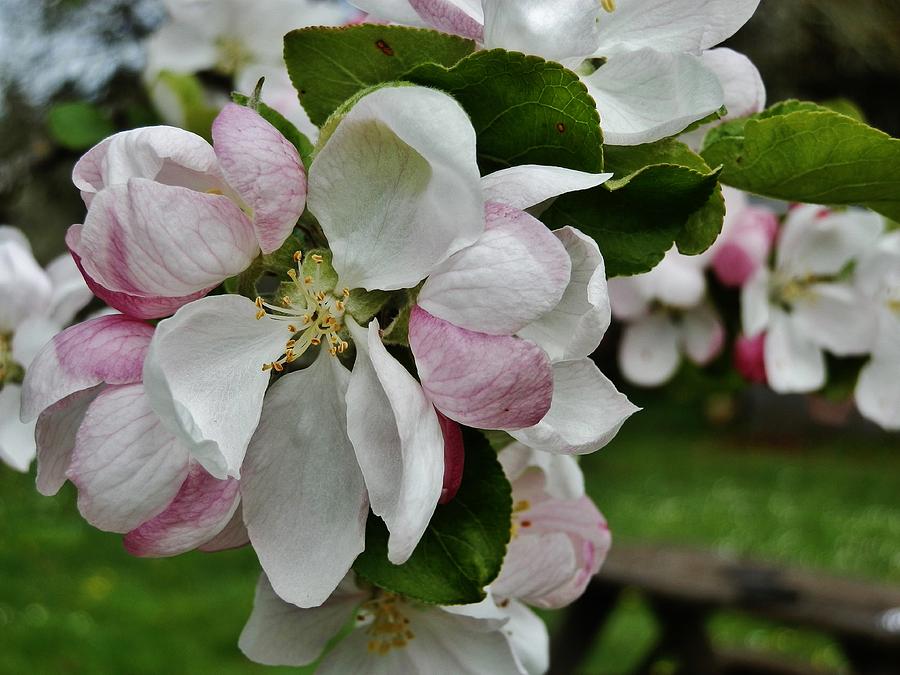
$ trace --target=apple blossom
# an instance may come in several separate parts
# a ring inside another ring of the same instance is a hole
[[[697,256],[684,256],[673,247],[658,266],[646,274],[612,279],[609,284],[614,317],[627,324],[619,349],[619,363],[624,376],[630,381],[641,386],[658,386],[668,381],[676,372],[683,352],[691,361],[699,365],[707,364],[719,355],[724,345],[724,328],[714,308],[705,298],[707,289],[704,271],[712,252]]]
[[[881,238],[875,247],[860,260],[856,275],[858,287],[863,296],[875,304],[876,332],[872,347],[872,358],[862,369],[855,392],[856,403],[861,413],[884,428],[891,430],[900,430],[900,232],[893,231]]]
[[[712,247],[712,269],[719,281],[725,286],[740,287],[750,279],[760,267],[766,265],[778,232],[778,217],[772,210],[759,206],[750,205],[747,194],[726,186],[722,188],[726,203],[726,214],[721,233]]]
[[[778,393],[805,393],[820,389],[826,382],[824,350],[839,356],[863,355],[871,351],[875,326],[875,313],[854,284],[854,267],[865,254],[874,247],[884,228],[883,219],[876,214],[858,209],[835,212],[812,205],[802,205],[791,210],[782,229],[777,248],[774,269],[760,268],[741,290],[741,309],[744,334],[751,339],[765,331],[765,370],[769,386]]]
[[[283,114],[308,136],[314,137],[317,132],[302,107],[285,69],[282,53],[282,38],[287,31],[308,26],[344,24],[352,17],[352,10],[342,2],[335,0],[261,0],[250,4],[242,0],[164,0],[171,18],[146,41],[148,60],[145,71],[145,77],[162,112],[170,111],[168,116],[173,125],[183,121],[182,103],[170,105],[169,100],[173,95],[161,73],[191,74],[203,71],[215,71],[233,78],[235,90],[252,91],[260,77],[266,77],[264,101]]]
[[[542,622],[513,622],[488,599],[477,605],[446,607],[424,604],[387,591],[369,588],[357,581],[351,572],[320,607],[301,608],[284,601],[274,591],[265,575],[261,576],[256,590],[253,611],[240,637],[239,647],[250,659],[262,664],[299,666],[311,664],[320,659],[316,673],[335,673],[454,673],[475,675],[487,672],[517,674],[526,672],[515,654],[508,634],[510,627],[538,631],[538,639],[543,628]],[[338,636],[348,620],[352,620],[353,629],[326,653],[327,644]],[[525,635],[523,641],[528,642],[531,635]]]
[[[4,298],[0,314],[0,459],[16,470],[27,471],[35,455],[34,424],[19,422],[22,371],[29,367],[35,355],[52,336],[73,320],[76,314],[89,303],[91,295],[69,255],[56,258],[43,270],[34,259],[30,245],[24,235],[14,227],[0,226],[0,293]]]
[[[171,315],[180,305],[203,296],[227,278],[244,271],[259,254],[276,251],[291,233],[305,206],[306,174],[296,150],[283,136],[253,110],[232,104],[224,108],[212,126],[215,149],[199,136],[173,127],[151,127],[121,132],[101,142],[81,158],[74,168],[73,179],[89,209],[83,225],[73,225],[65,238],[92,291],[111,306],[137,318],[156,318]]]
[[[142,364],[153,333],[153,326],[121,314],[90,319],[55,336],[38,354],[27,371],[23,385],[22,420],[36,422],[35,435],[38,462],[37,487],[42,494],[54,495],[68,478],[78,488],[78,508],[87,521],[101,529],[125,534],[125,548],[137,555],[172,555],[203,545],[227,525],[238,505],[237,480],[217,481],[191,459],[187,448],[165,429],[148,405],[141,379]]]
[[[551,3],[539,0],[353,0],[355,5],[376,18],[411,25],[425,25],[476,40],[486,48],[501,48],[533,54],[559,62],[579,71],[600,112],[606,142],[615,145],[636,145],[678,134],[693,123],[718,111],[727,102],[733,105],[732,115],[747,115],[764,107],[765,93],[758,71],[745,56],[726,49],[710,49],[735,33],[754,13],[760,0],[602,0],[564,0]]]

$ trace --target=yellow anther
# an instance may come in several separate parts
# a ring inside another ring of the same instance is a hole
[[[613,13],[616,9],[616,4],[615,0],[600,0],[600,4],[605,11],[609,13]]]
[[[513,512],[521,512],[530,509],[530,502],[527,500],[521,500],[515,503],[513,508]]]
[[[329,353],[333,356],[337,356],[338,352],[337,348],[333,347],[329,349]]]
[[[262,366],[262,370],[263,372],[267,372],[272,369],[272,365],[267,363]]]
[[[324,260],[322,256],[319,254],[313,254],[311,257],[313,261],[317,264],[322,264]]]
[[[343,296],[347,299],[350,295],[350,289],[346,287],[344,287],[342,291]]]
[[[283,296],[282,298],[282,302],[284,306],[289,307],[293,304],[292,303],[291,299],[287,296]]]
[[[315,338],[311,338],[310,343],[311,345],[316,346],[320,346],[321,342],[320,338],[314,337]]]
[[[308,275],[303,278],[304,283],[308,285],[313,283],[313,277],[309,275]]]
[[[310,314],[306,314],[302,316],[302,320],[304,324],[309,324],[312,320]]]
[[[292,334],[294,334],[298,332],[298,330],[296,326],[292,324],[288,324],[288,331]]]
[[[297,271],[293,269],[288,269],[287,274],[292,280],[296,282],[297,278]]]
[[[283,366],[279,361],[278,363],[277,361],[272,363],[272,366],[276,372],[281,372],[284,370]]]
[[[261,297],[257,297],[255,301],[255,305],[260,309],[264,308],[263,307],[263,300]]]
[[[346,306],[344,302],[339,300],[340,301],[336,301],[335,306],[337,310],[342,312],[345,311],[345,306]]]
[[[286,342],[286,349],[290,350],[293,349],[296,344],[296,340],[292,339],[291,339]]]
[[[256,320],[260,320],[266,316],[266,312],[262,309],[261,309],[257,311],[256,316]]]
[[[206,194],[217,195],[221,196],[223,193],[222,191],[216,188],[212,188],[208,190],[207,189]]]
[[[301,262],[302,258],[302,252],[298,250],[294,252],[293,256],[293,260],[298,263]]]

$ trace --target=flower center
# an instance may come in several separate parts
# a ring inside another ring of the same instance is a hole
[[[285,365],[298,359],[311,347],[326,343],[332,357],[344,353],[349,345],[340,335],[344,328],[343,320],[350,291],[345,287],[337,297],[332,291],[323,290],[321,266],[325,260],[317,253],[310,256],[314,266],[312,274],[304,274],[302,265],[303,255],[298,251],[293,255],[298,268],[287,270],[291,283],[282,297],[280,306],[265,301],[260,297],[256,298],[257,320],[267,319],[285,322],[290,337],[286,341],[284,354],[276,360],[262,366],[263,371],[274,370],[281,373]]]
[[[514,538],[518,536],[520,528],[529,528],[531,525],[531,520],[521,517],[530,509],[531,505],[528,500],[518,500],[513,506],[512,513],[511,534],[511,538]]]
[[[378,595],[361,606],[357,619],[358,624],[368,624],[365,629],[369,639],[367,647],[370,652],[385,656],[393,649],[406,647],[409,641],[415,637],[410,627],[410,622],[403,612],[406,602],[402,597],[396,594],[384,591],[377,591]]]
[[[6,382],[7,378],[12,375],[15,368],[15,363],[12,357],[12,342],[11,335],[0,333],[0,385]]]

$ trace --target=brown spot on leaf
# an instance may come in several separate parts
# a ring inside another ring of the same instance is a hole
[[[377,48],[386,56],[394,56],[394,50],[384,39],[380,39],[375,42]]]
[[[556,130],[561,134],[565,133],[566,131],[566,125],[562,122],[558,122],[556,125]]]

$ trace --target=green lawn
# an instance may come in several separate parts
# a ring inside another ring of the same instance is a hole
[[[733,431],[705,429],[690,409],[657,406],[630,421],[611,446],[584,461],[590,491],[610,521],[617,542],[651,540],[710,547],[867,578],[900,582],[900,444],[886,435],[870,434],[860,437],[830,433],[805,444],[780,442],[776,450],[764,441],[745,442]],[[136,560],[125,553],[117,536],[96,531],[79,520],[70,486],[54,499],[37,495],[31,478],[0,468],[0,673],[231,673],[278,672],[249,665],[236,648],[237,637],[249,611],[257,572],[253,553],[247,550],[210,555],[196,553],[169,560]],[[826,639],[724,615],[714,621],[714,636],[723,643],[772,649],[820,664],[840,665],[839,653]],[[651,642],[654,629],[652,618],[636,596],[631,596],[616,615],[585,673],[620,673]]]

